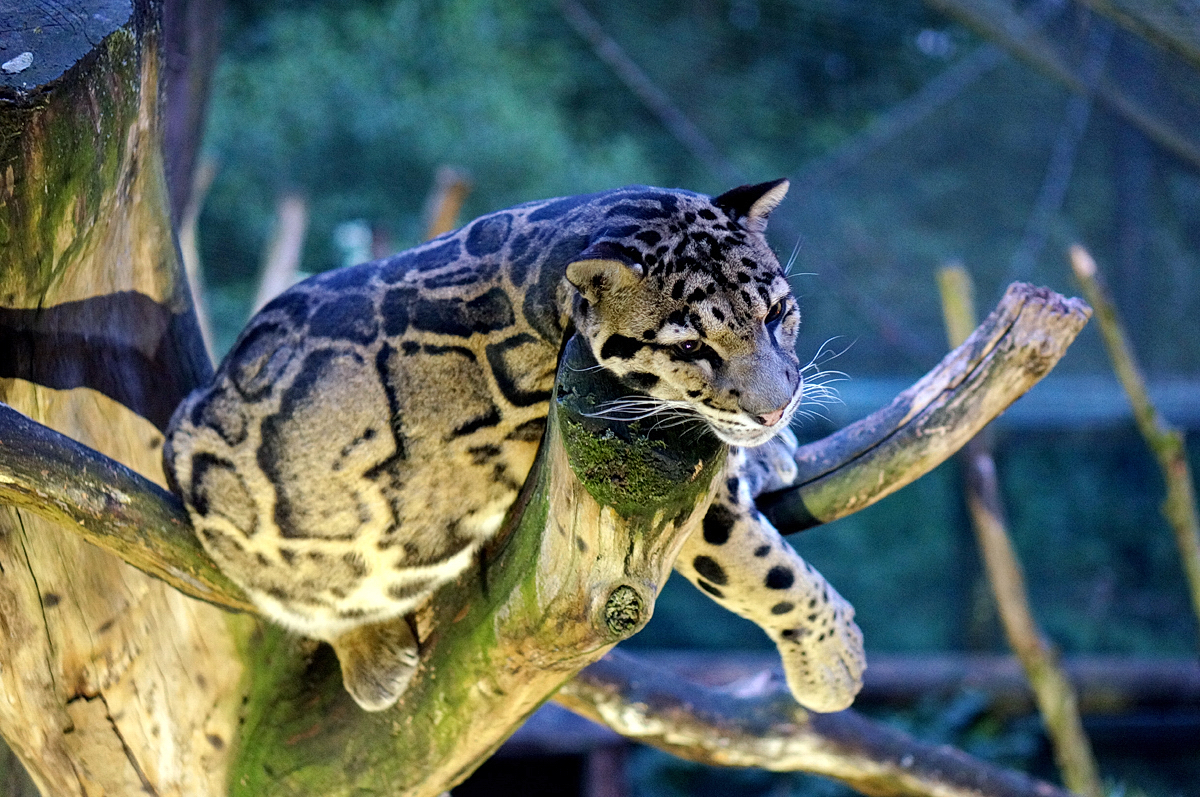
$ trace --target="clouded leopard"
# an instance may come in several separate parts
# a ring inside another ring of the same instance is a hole
[[[190,394],[173,416],[165,449],[166,464],[206,550],[272,620],[335,647],[348,691],[365,710],[387,709],[403,693],[417,662],[417,643],[403,617],[440,586],[467,570],[479,546],[495,533],[531,467],[542,434],[564,329],[577,329],[598,363],[644,397],[612,408],[613,417],[634,418],[665,412],[695,416],[730,447],[726,475],[698,534],[684,546],[675,568],[723,606],[759,624],[778,645],[792,693],[806,707],[826,712],[849,706],[862,681],[862,640],[850,607],[778,534],[753,505],[753,496],[789,480],[795,439],[787,427],[805,391],[795,347],[800,314],[783,271],[764,238],[767,218],[789,187],[779,180],[735,189],[715,198],[680,190],[634,187],[530,203],[481,217],[452,233],[395,256],[318,275],[281,294],[250,321],[209,385]]]

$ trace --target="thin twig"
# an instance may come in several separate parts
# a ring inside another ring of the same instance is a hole
[[[1060,43],[1043,33],[1038,26],[1019,13],[1011,2],[977,2],[973,0],[926,0],[927,4],[943,12],[995,42],[1021,59],[1078,93],[1088,93],[1089,89],[1069,55],[1071,43]],[[1179,116],[1182,108],[1188,114],[1193,106],[1186,96],[1169,86],[1155,86],[1153,91],[1147,91],[1144,85],[1110,79],[1099,80],[1094,93],[1096,99],[1140,129],[1156,143],[1193,164],[1200,164],[1200,145],[1194,125],[1179,122],[1172,116]],[[1060,9],[1068,6],[1063,3],[1054,3]]]
[[[1023,570],[1009,535],[989,438],[978,434],[963,450],[967,502],[988,578],[1009,643],[1020,660],[1029,680],[1065,783],[1071,790],[1093,797],[1103,797],[1104,793],[1091,745],[1083,729],[1075,691],[1058,661],[1056,652],[1038,626],[1033,616],[1024,582]],[[939,272],[938,278],[950,346],[960,346],[974,325],[972,286],[968,272],[962,266],[949,266]]]
[[[212,159],[203,159],[194,173],[190,194],[180,220],[178,239],[185,273],[187,277],[203,342],[209,357],[213,357],[214,349],[211,317],[207,307],[203,270],[198,247],[198,222],[205,200],[217,172],[217,165]]]
[[[275,232],[267,251],[254,304],[255,313],[297,280],[308,222],[308,202],[302,194],[286,192],[280,195],[277,203]]]
[[[984,76],[1008,60],[1006,55],[998,46],[987,44],[977,48],[934,77],[914,94],[886,110],[865,127],[851,136],[830,152],[804,165],[791,179],[801,195],[806,195],[807,189],[831,182],[888,143],[923,122],[932,114],[953,100]]]
[[[1085,60],[1080,69],[1080,77],[1087,91],[1073,94],[1068,99],[1066,112],[1058,133],[1037,199],[1026,225],[1024,235],[1010,261],[1009,279],[1028,279],[1045,246],[1052,220],[1061,209],[1070,184],[1079,145],[1087,128],[1093,102],[1093,92],[1104,70],[1114,34],[1114,26],[1103,19],[1095,19],[1091,28]]]
[[[451,166],[440,166],[436,173],[434,184],[427,198],[423,214],[424,228],[424,240],[429,240],[456,228],[461,209],[472,187],[469,175],[464,169]]]
[[[1094,260],[1083,246],[1075,245],[1070,248],[1071,265],[1085,295],[1095,308],[1103,339],[1114,369],[1131,403],[1138,429],[1156,457],[1165,479],[1167,494],[1161,511],[1173,529],[1197,618],[1200,619],[1200,527],[1193,478],[1187,458],[1182,433],[1167,423],[1151,402],[1145,385],[1145,381],[1114,304],[1101,280]]]

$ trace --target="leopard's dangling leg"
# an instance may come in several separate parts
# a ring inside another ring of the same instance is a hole
[[[759,625],[778,646],[790,691],[801,705],[814,711],[829,712],[847,709],[860,689],[865,662],[861,632],[854,622],[854,609],[815,569],[808,565],[753,506],[750,485],[735,475],[730,475],[719,491],[702,524],[685,544],[674,567],[723,607]],[[735,450],[730,456],[730,474],[737,473],[742,455]]]
[[[368,711],[381,711],[391,707],[404,692],[416,669],[418,661],[418,646],[406,618],[401,617],[390,620],[358,626],[330,640],[341,666],[344,686],[359,706]]]

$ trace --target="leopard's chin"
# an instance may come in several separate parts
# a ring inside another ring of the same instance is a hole
[[[710,423],[710,427],[716,437],[728,445],[745,448],[757,447],[765,444],[775,437],[779,432],[786,428],[786,424],[780,423],[773,427],[760,427],[756,429],[736,428],[722,428]]]
[[[789,427],[796,410],[800,405],[803,394],[802,388],[797,388],[779,420],[771,426],[764,425],[748,415],[733,422],[706,417],[713,434],[728,445],[746,448],[751,448],[761,446],[769,442]]]

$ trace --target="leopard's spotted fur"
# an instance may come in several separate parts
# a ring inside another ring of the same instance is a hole
[[[283,293],[253,318],[209,385],[194,392],[177,410],[168,433],[166,461],[206,549],[269,617],[303,634],[330,641],[338,652],[347,688],[365,709],[385,709],[403,692],[416,661],[416,645],[402,616],[469,566],[478,547],[494,534],[529,470],[542,434],[563,331],[571,323],[588,343],[597,362],[647,397],[604,408],[616,418],[631,418],[666,412],[702,421],[731,447],[726,479],[696,539],[689,540],[675,566],[722,605],[758,623],[778,643],[792,690],[801,703],[821,711],[848,706],[859,686],[864,659],[852,608],[754,511],[752,497],[787,474],[795,441],[786,427],[804,392],[794,345],[800,316],[782,270],[763,237],[767,216],[787,191],[786,180],[739,188],[714,199],[684,191],[639,187],[531,203],[484,216],[455,232],[393,257],[316,276]]]

